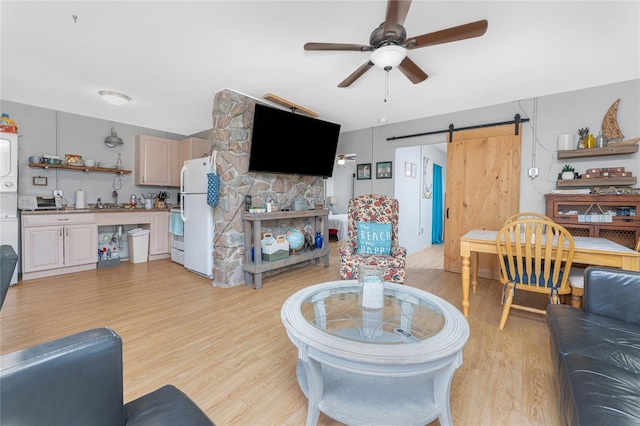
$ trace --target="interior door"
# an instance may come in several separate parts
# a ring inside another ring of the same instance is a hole
[[[521,160],[521,124],[518,129],[518,135],[515,135],[515,124],[454,132],[452,142],[447,145],[447,169],[446,176],[444,270],[461,273],[459,238],[471,229],[486,229],[497,230],[509,216],[519,211],[520,176]],[[480,255],[478,276],[498,279],[498,265],[495,256],[487,255]]]

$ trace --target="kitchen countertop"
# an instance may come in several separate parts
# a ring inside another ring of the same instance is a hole
[[[67,208],[58,210],[37,210],[33,211],[27,210],[22,210],[21,215],[42,215],[84,213],[130,213],[153,212],[169,212],[173,207],[145,209],[147,208],[114,208],[116,207],[100,208],[91,207],[84,209]]]

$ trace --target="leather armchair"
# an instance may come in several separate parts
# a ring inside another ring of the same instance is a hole
[[[16,267],[17,266],[18,256],[12,246],[8,245],[2,245],[0,248],[0,309],[3,304],[10,285],[11,280]]]
[[[123,371],[121,338],[112,330],[107,328],[96,328],[0,356],[0,424],[39,426],[47,425],[86,426],[144,425],[163,426],[185,425],[194,426],[214,425],[189,397],[172,385],[166,385],[127,404],[123,404]]]

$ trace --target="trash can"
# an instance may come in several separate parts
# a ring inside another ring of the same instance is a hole
[[[129,261],[132,263],[140,263],[148,261],[149,241],[149,235],[150,231],[140,228],[136,228],[131,230],[127,231],[129,254]]]

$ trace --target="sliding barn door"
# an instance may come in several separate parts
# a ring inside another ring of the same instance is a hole
[[[461,264],[459,238],[471,229],[483,229],[498,230],[506,219],[519,211],[519,204],[521,157],[521,127],[518,128],[518,135],[515,135],[515,124],[453,132],[453,143],[448,143],[445,204],[445,247],[444,270],[461,273]],[[494,255],[481,255],[479,263],[479,276],[498,279],[498,265]]]

